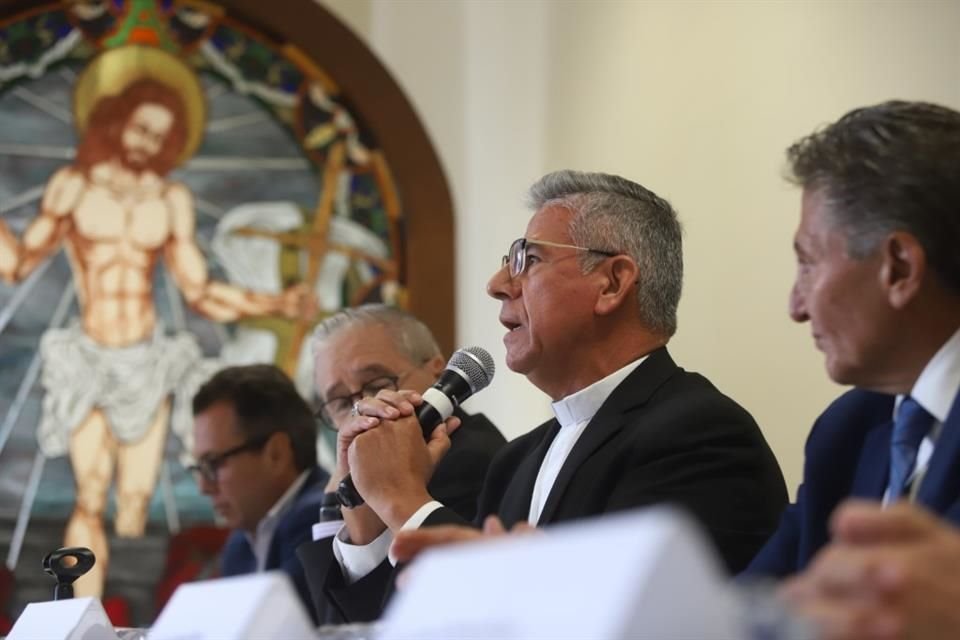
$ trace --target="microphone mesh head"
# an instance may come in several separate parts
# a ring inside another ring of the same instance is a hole
[[[446,368],[457,370],[466,376],[472,392],[475,393],[489,385],[495,372],[495,365],[492,357],[484,348],[474,346],[458,349],[451,357]]]

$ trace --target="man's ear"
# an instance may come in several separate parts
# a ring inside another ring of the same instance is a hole
[[[595,306],[595,312],[599,315],[607,315],[619,308],[634,295],[640,275],[637,263],[629,256],[620,254],[607,259],[597,270],[602,270],[602,288],[599,293]]]
[[[887,293],[889,303],[896,309],[903,309],[917,296],[923,284],[928,265],[925,251],[916,237],[909,233],[901,231],[890,233],[882,243],[880,248],[882,261],[880,273],[881,285]]]
[[[292,441],[288,433],[279,431],[272,434],[264,446],[264,453],[273,468],[282,469],[293,466],[294,454]]]

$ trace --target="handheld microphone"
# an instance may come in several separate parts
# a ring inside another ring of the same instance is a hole
[[[487,387],[493,378],[495,367],[493,359],[485,349],[478,347],[470,347],[457,350],[451,357],[436,383],[422,394],[423,402],[416,410],[416,416],[421,426],[425,441],[429,438],[436,426],[451,416],[461,403],[477,392]],[[339,483],[337,491],[337,499],[343,507],[351,508],[362,505],[364,500],[357,491],[349,474]]]

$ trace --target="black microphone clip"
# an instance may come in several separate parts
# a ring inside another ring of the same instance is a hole
[[[86,574],[95,564],[95,555],[90,549],[83,547],[69,547],[56,550],[46,555],[43,560],[43,568],[45,572],[54,577],[57,581],[54,591],[54,600],[70,599],[74,597],[73,583],[80,577]]]

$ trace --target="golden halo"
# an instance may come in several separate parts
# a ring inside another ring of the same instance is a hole
[[[194,154],[201,141],[205,124],[206,108],[204,94],[196,74],[179,58],[158,48],[138,45],[127,45],[102,52],[87,65],[76,82],[73,99],[75,126],[79,135],[83,134],[93,106],[103,97],[117,95],[133,82],[145,78],[149,78],[165,84],[179,95],[184,105],[187,122],[187,134],[184,147],[177,159],[177,165],[181,164]]]

